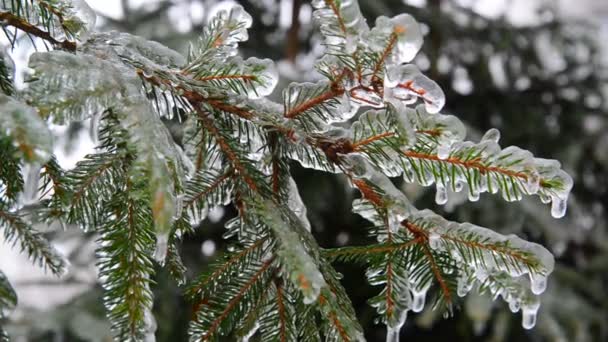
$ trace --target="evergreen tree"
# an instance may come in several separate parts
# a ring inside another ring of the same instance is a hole
[[[439,114],[445,101],[442,90],[410,63],[422,45],[421,29],[411,16],[380,17],[371,30],[361,15],[356,2],[315,1],[315,18],[325,39],[325,53],[316,67],[327,79],[314,83],[292,83],[283,90],[282,104],[266,99],[277,83],[277,73],[272,61],[237,57],[237,45],[246,39],[252,19],[240,6],[220,13],[205,27],[203,34],[186,58],[164,46],[126,33],[92,33],[92,17],[83,2],[4,1],[1,15],[5,32],[13,43],[20,33],[44,39],[54,51],[32,54],[28,65],[35,71],[24,91],[13,90],[11,61],[3,54],[1,117],[3,139],[2,200],[0,215],[5,238],[19,244],[34,260],[58,275],[66,265],[31,224],[35,220],[71,222],[99,234],[98,260],[106,307],[117,339],[137,340],[149,338],[156,326],[151,312],[154,264],[164,265],[180,285],[186,277],[178,246],[206,216],[211,207],[233,203],[239,214],[227,223],[225,236],[232,243],[220,261],[191,282],[186,292],[196,308],[189,332],[193,340],[210,340],[229,335],[265,340],[361,340],[364,335],[332,262],[365,264],[369,282],[382,288],[370,302],[388,328],[387,339],[397,340],[408,311],[422,311],[428,290],[435,284],[434,308],[448,314],[471,289],[503,297],[513,311],[521,311],[525,328],[534,326],[539,298],[553,269],[553,256],[542,246],[467,223],[453,223],[428,210],[417,210],[388,177],[401,177],[407,182],[436,186],[436,202],[445,203],[449,192],[466,192],[471,200],[477,200],[481,192],[498,193],[509,202],[533,194],[550,203],[554,217],[563,217],[572,181],[556,161],[534,158],[530,152],[514,147],[498,147],[499,132],[491,128],[478,143],[465,141],[464,125],[454,116]],[[313,236],[297,186],[290,175],[290,159],[305,167],[343,175],[361,195],[353,204],[353,211],[371,222],[369,232],[375,243],[334,249],[321,249]],[[66,123],[90,119],[98,150],[69,171],[61,170],[53,158],[47,123]],[[160,118],[175,118],[183,123],[183,141],[175,141]],[[2,306],[12,307],[17,299],[2,276]]]

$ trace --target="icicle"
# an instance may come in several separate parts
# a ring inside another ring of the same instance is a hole
[[[98,144],[98,137],[99,125],[101,118],[102,114],[100,113],[96,113],[91,116],[89,130],[89,135],[92,142],[96,145]]]
[[[40,175],[42,165],[37,163],[29,163],[24,165],[24,170],[23,172],[25,176],[24,183],[23,191],[20,198],[20,203],[23,205],[28,205],[32,204],[37,203],[39,199],[38,195]]]
[[[555,218],[561,218],[566,215],[565,214],[567,209],[567,201],[566,199],[562,199],[556,196],[552,198],[551,209],[551,215]]]
[[[387,329],[386,342],[399,342],[400,338],[400,332],[401,326],[397,326],[399,327],[387,327]]]
[[[289,179],[289,193],[288,204],[289,208],[293,211],[300,220],[303,226],[309,231],[311,230],[311,225],[307,217],[307,210],[300,196],[295,180],[291,176]]]
[[[155,333],[157,329],[157,323],[155,318],[151,310],[149,309],[145,309],[144,316],[144,325],[143,329],[144,337],[143,341],[146,342],[155,342]]]
[[[167,253],[169,236],[169,232],[164,232],[162,233],[157,233],[156,236],[156,247],[154,253],[154,258],[160,265],[164,265]]]
[[[413,287],[411,288],[412,298],[413,296],[412,302],[412,306],[411,308],[413,312],[420,312],[423,310],[425,303],[426,295],[428,291],[429,287],[428,286],[424,288],[419,290],[418,290]]]
[[[521,304],[522,316],[522,324],[523,328],[528,330],[533,328],[536,324],[537,314],[540,304],[538,301],[531,303]]]

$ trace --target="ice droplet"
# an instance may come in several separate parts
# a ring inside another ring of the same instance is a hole
[[[497,143],[499,143],[498,142],[500,138],[500,131],[494,128],[491,128],[485,133],[481,139],[481,142],[486,141],[491,141]]]
[[[440,144],[437,148],[437,157],[442,160],[444,160],[448,159],[451,151],[451,146],[447,144]]]
[[[537,274],[530,274],[531,290],[534,294],[538,295],[542,294],[545,290],[547,286],[547,277],[543,275]]]
[[[169,232],[165,232],[161,233],[157,233],[156,238],[156,247],[154,253],[154,258],[160,265],[164,265],[168,248]]]
[[[436,191],[435,200],[438,205],[442,205],[447,203],[448,199],[448,193],[446,188],[438,183],[436,187]]]
[[[519,300],[515,299],[509,301],[509,308],[512,313],[515,313],[519,311],[521,307],[521,304]]]

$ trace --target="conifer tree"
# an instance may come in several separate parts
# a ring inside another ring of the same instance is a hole
[[[369,283],[378,287],[378,295],[369,300],[387,329],[387,341],[396,341],[409,311],[419,312],[428,304],[448,316],[469,291],[487,292],[506,301],[513,312],[521,311],[524,328],[534,327],[539,300],[555,261],[543,246],[468,223],[450,222],[429,210],[415,208],[389,177],[436,188],[436,203],[446,203],[448,191],[465,192],[473,202],[485,191],[512,202],[533,195],[550,204],[553,217],[563,217],[572,181],[557,161],[537,158],[522,148],[498,146],[499,132],[491,128],[479,142],[465,141],[465,127],[457,117],[440,113],[445,102],[442,90],[411,63],[423,42],[419,25],[409,14],[378,18],[371,29],[363,18],[356,1],[316,0],[314,17],[324,38],[325,54],[315,66],[326,79],[315,83],[292,83],[282,91],[282,104],[266,99],[279,81],[272,60],[238,57],[238,44],[246,40],[253,19],[239,6],[217,13],[185,56],[162,45],[124,32],[93,32],[94,16],[84,1],[3,0],[0,15],[3,31],[14,46],[20,34],[42,41],[48,51],[34,53],[28,60],[32,71],[24,89],[15,89],[12,60],[3,52],[0,67],[0,154],[0,227],[5,238],[50,272],[61,275],[68,265],[33,225],[38,221],[71,223],[98,234],[97,260],[107,313],[117,340],[151,340],[157,324],[152,314],[155,263],[167,269],[196,309],[188,332],[193,341],[221,340],[228,336],[265,341],[363,340],[363,332],[333,263],[358,263],[366,266]],[[311,225],[289,169],[290,160],[305,167],[343,175],[361,196],[353,202],[353,211],[370,222],[369,234],[377,239],[374,244],[330,249],[320,248],[310,231]],[[227,224],[225,238],[232,242],[222,258],[195,279],[188,279],[179,255],[179,245],[207,215],[212,207],[231,204],[239,211]],[[62,124],[89,119],[96,150],[70,170],[62,170],[54,158],[49,123]],[[0,314],[15,306],[17,299],[4,275],[0,273]],[[160,118],[177,118],[182,124],[184,141],[176,142]]]

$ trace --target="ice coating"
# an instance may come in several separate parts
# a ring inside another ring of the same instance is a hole
[[[139,36],[123,32],[109,31],[110,32],[97,33],[91,36],[84,47],[92,52],[105,53],[100,51],[106,50],[109,45],[117,55],[130,61],[139,63],[139,64],[148,68],[159,69],[166,67],[182,67],[186,62],[186,58],[176,51],[169,48],[157,42],[149,40]]]
[[[375,27],[371,30],[366,40],[372,51],[382,54],[390,47],[391,52],[388,56],[385,62],[387,66],[392,65],[398,65],[412,61],[422,46],[423,39],[418,22],[410,14],[401,14],[391,18],[381,16],[376,19]]]
[[[554,259],[552,254],[542,246],[537,244],[526,241],[514,235],[505,236],[488,229],[468,223],[458,223],[448,221],[428,210],[423,210],[414,213],[410,219],[416,222],[423,222],[431,227],[431,234],[435,234],[434,239],[438,239],[441,243],[435,243],[431,246],[438,250],[447,252],[458,260],[462,260],[475,271],[483,271],[488,268],[496,272],[505,272],[514,278],[526,274],[536,277],[547,277],[554,269]],[[462,247],[468,245],[462,234],[473,234],[482,238],[487,248],[482,248],[483,245],[475,244],[480,250],[473,256],[466,254]],[[530,257],[513,257],[511,253],[521,253]],[[508,258],[500,258],[501,253]],[[542,278],[536,278],[540,282]],[[513,267],[514,263],[518,267]]]
[[[204,65],[209,58],[213,58],[217,62],[227,57],[234,56],[238,53],[237,49],[239,43],[248,40],[248,30],[251,26],[253,21],[252,17],[245,11],[241,5],[224,2],[220,2],[210,9],[210,13],[213,15],[203,30],[200,45],[196,48],[191,48],[188,59],[190,67]],[[226,4],[232,5],[226,9]]]
[[[278,71],[273,61],[269,59],[260,59],[252,57],[245,60],[238,56],[215,62],[189,66],[186,70],[195,80],[200,81],[202,85],[209,87],[223,87],[234,93],[239,98],[244,94],[251,99],[256,99],[270,95],[276,86],[279,78]]]
[[[388,212],[388,227],[393,233],[400,229],[402,221],[409,217],[413,207],[405,195],[400,190],[395,187],[388,177],[371,165],[363,155],[356,153],[352,153],[344,156],[345,165],[354,177],[367,180],[383,192],[383,199],[387,200],[384,203]]]
[[[352,118],[356,113],[359,107],[345,94],[340,95],[331,88],[330,82],[326,80],[322,80],[315,83],[292,83],[283,91],[284,105],[284,116],[289,119],[303,120],[303,118],[310,119],[311,123],[306,123],[306,130],[320,132],[326,130],[327,124],[346,121]],[[318,103],[312,103],[308,101],[312,98],[324,98]]]
[[[567,208],[567,202],[569,194],[573,186],[573,180],[566,172],[561,169],[561,165],[558,161],[539,158],[534,158],[534,164],[539,176],[541,185],[538,192],[542,199],[546,198],[551,200],[551,215],[555,218],[560,218],[565,215]]]
[[[45,162],[50,158],[52,151],[53,139],[52,135],[45,122],[39,116],[35,109],[28,106],[4,94],[0,94],[0,110],[2,114],[0,117],[0,134],[5,134],[12,138],[13,143],[18,151],[19,155],[29,162],[41,164]]]
[[[300,196],[295,180],[291,176],[289,179],[289,190],[288,205],[292,212],[296,214],[296,215],[300,220],[303,226],[309,231],[311,230],[311,225],[307,217],[307,210]]]
[[[344,0],[342,1],[329,0],[325,1],[314,1],[312,4],[316,9],[313,14],[313,19],[318,26],[325,39],[326,46],[329,52],[341,52],[351,54],[356,51],[363,34],[369,31],[369,29],[364,18],[361,13],[358,2],[354,0]]]
[[[114,64],[89,55],[76,55],[61,51],[51,51],[51,52],[31,54],[28,66],[34,70],[34,76],[26,91],[26,97],[38,110],[43,118],[51,117],[53,123],[62,124],[67,124],[68,122],[85,120],[95,114],[100,113],[113,106],[118,104],[124,99],[125,83],[123,76],[129,75]]]
[[[500,138],[500,131],[494,128],[491,128],[482,136],[481,141],[492,141],[496,143],[498,143]]]
[[[10,85],[6,84],[4,81],[0,82],[0,91],[4,92],[5,94],[10,95],[13,91],[13,86],[15,71],[15,64],[8,52],[5,48],[0,48],[0,77],[6,79]]]
[[[395,65],[387,67],[386,74],[384,80],[384,86],[385,90],[384,95],[385,101],[391,101],[398,100],[408,104],[412,103],[419,98],[423,101],[427,112],[433,114],[438,113],[443,107],[445,103],[445,96],[443,91],[434,81],[423,75],[415,65],[411,64]]]
[[[66,18],[64,18],[64,25],[71,25],[72,23],[77,27],[79,26],[77,33],[78,39],[81,41],[85,41],[89,37],[91,32],[93,32],[96,22],[97,17],[93,9],[89,6],[85,0],[71,0],[72,10]]]
[[[283,266],[288,273],[288,277],[292,282],[302,293],[304,303],[309,304],[316,301],[322,289],[327,285],[315,262],[305,248],[301,241],[300,237],[283,218],[279,209],[271,202],[267,200],[258,204],[257,209],[259,217],[275,233],[279,246],[277,254],[284,260]]]

